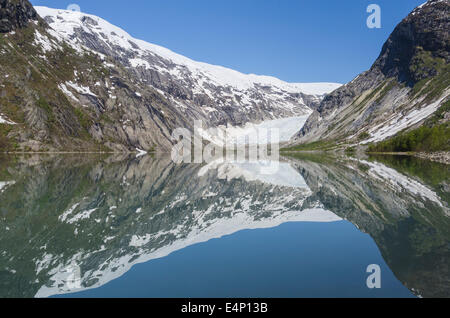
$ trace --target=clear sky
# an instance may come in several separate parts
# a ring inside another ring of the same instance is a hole
[[[290,82],[347,82],[363,71],[368,69],[379,55],[383,44],[398,23],[411,11],[426,0],[212,0],[131,0],[127,1],[95,0],[31,0],[32,4],[65,9],[70,4],[75,3],[80,6],[81,11],[99,16],[124,29],[133,36],[165,47],[195,60],[229,67],[242,72],[263,75],[271,75]],[[373,3],[378,4],[381,8],[382,29],[369,29],[365,24],[369,15],[366,11],[367,6]]]

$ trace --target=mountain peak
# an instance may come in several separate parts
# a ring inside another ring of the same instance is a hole
[[[20,28],[26,27],[30,20],[37,20],[38,16],[36,11],[28,0],[0,0],[0,33],[6,33],[14,30]]]
[[[379,68],[383,74],[389,77],[396,77],[402,82],[407,82],[413,84],[421,80],[425,76],[434,76],[434,70],[430,70],[430,74],[417,75],[411,68],[415,57],[422,51],[431,52],[434,58],[444,58],[448,64],[450,57],[450,43],[448,37],[448,31],[450,28],[450,18],[448,14],[450,11],[450,0],[429,0],[411,12],[395,29],[383,47],[381,54],[374,66]]]
[[[408,129],[415,129],[429,119],[431,123],[440,123],[439,117],[431,118],[435,112],[448,102],[449,94],[450,40],[448,34],[450,27],[450,0],[429,0],[416,8],[398,24],[384,45],[378,58],[369,71],[363,72],[352,81],[326,96],[293,141],[294,144],[323,140],[339,140],[343,146],[350,145],[362,145],[387,139]],[[441,115],[445,119],[448,113],[443,107]]]

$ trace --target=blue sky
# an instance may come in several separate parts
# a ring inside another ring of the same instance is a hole
[[[348,0],[344,1],[330,0],[138,0],[122,1],[100,0],[31,0],[32,4],[65,9],[69,4],[76,3],[81,7],[81,11],[99,16],[124,29],[134,37],[169,48],[173,51],[199,61],[230,67],[241,72],[275,76],[288,82],[347,82],[363,71],[368,69],[379,55],[383,44],[397,24],[413,9],[426,0]],[[382,29],[368,29],[365,21],[369,15],[366,11],[367,5],[374,3],[381,7]]]

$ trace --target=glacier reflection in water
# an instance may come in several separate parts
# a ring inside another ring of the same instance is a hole
[[[0,159],[0,211],[2,215],[0,269],[1,276],[0,297],[45,297],[57,295],[92,297],[114,296],[161,297],[250,297],[357,296],[366,297],[449,296],[449,250],[448,168],[437,164],[417,162],[413,159],[360,159],[309,155],[283,159],[276,174],[268,175],[260,173],[259,163],[218,162],[207,165],[174,165],[169,158],[142,157],[109,157],[37,156]],[[365,284],[367,264],[380,264],[383,274],[383,287],[379,290],[369,290]]]

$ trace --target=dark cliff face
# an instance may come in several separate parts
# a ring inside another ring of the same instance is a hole
[[[406,82],[411,85],[427,77],[437,75],[437,70],[432,68],[419,72],[415,70],[414,66],[417,62],[417,56],[429,51],[434,58],[444,58],[448,64],[450,57],[450,43],[449,39],[450,21],[450,1],[446,0],[431,0],[415,10],[397,26],[383,47],[381,54],[375,63],[372,69],[378,68],[387,77],[397,77],[400,82]]]
[[[0,0],[0,33],[6,33],[14,30],[18,28],[22,28],[27,26],[30,20],[37,20],[38,16],[36,12],[31,4],[28,0]]]

